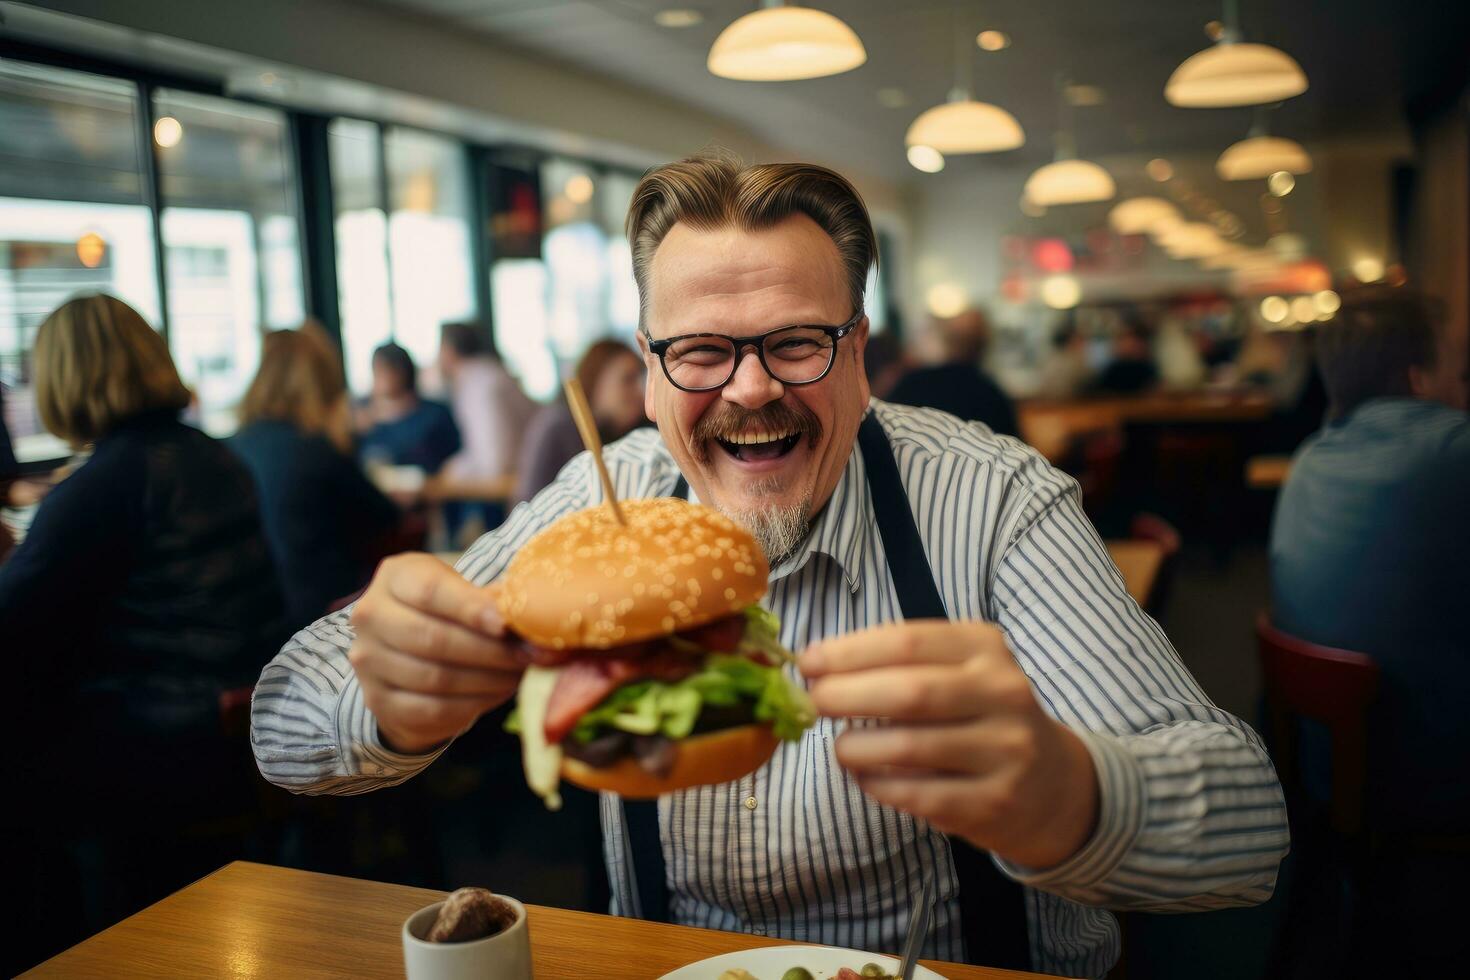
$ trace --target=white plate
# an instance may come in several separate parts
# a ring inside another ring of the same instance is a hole
[[[780,980],[785,971],[798,966],[806,968],[818,980],[829,980],[844,966],[859,972],[865,963],[876,963],[888,972],[896,972],[899,964],[894,957],[835,947],[790,945],[758,948],[719,955],[687,965],[664,975],[660,980],[717,980],[723,971],[738,968],[744,969],[760,980]],[[938,974],[919,964],[914,973],[915,980],[945,980]]]

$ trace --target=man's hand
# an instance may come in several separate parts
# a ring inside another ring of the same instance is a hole
[[[517,690],[522,669],[502,640],[504,625],[493,599],[493,590],[473,586],[442,561],[425,554],[403,554],[384,560],[350,616],[356,635],[348,654],[363,690],[364,702],[377,720],[379,732],[390,749],[405,753],[424,752],[466,731],[483,714],[509,699]]]
[[[815,681],[810,691],[818,711],[825,716],[883,719],[883,726],[850,728],[836,739],[836,756],[872,798],[930,821],[940,831],[959,835],[1013,863],[1032,868],[1053,867],[1075,854],[1092,835],[1098,812],[1097,779],[1089,751],[1076,735],[1044,712],[996,627],[976,622],[915,621],[863,631],[816,644],[800,655],[800,670]]]

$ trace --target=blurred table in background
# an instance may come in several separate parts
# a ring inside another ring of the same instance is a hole
[[[1281,487],[1288,477],[1291,467],[1291,457],[1286,455],[1263,455],[1251,457],[1246,463],[1246,482],[1249,487],[1256,489],[1273,489]]]
[[[366,978],[401,978],[404,974],[401,927],[410,914],[445,897],[443,892],[236,861],[31,970],[27,977],[284,977],[308,975]],[[767,946],[788,945],[788,941],[531,905],[528,909],[533,969],[538,977],[650,978],[712,955]],[[951,980],[1003,980],[1037,975],[921,960]],[[514,895],[514,882],[485,882]]]
[[[1066,400],[1029,400],[1018,403],[1017,410],[1022,437],[1051,461],[1058,462],[1066,456],[1078,437],[1111,429],[1119,429],[1130,423],[1181,424],[1264,421],[1271,413],[1273,404],[1264,392],[1248,390],[1227,392],[1156,393],[1137,396]]]
[[[508,474],[500,477],[483,479],[457,479],[441,475],[430,476],[424,483],[421,492],[422,499],[429,503],[440,503],[448,501],[458,501],[507,505],[516,487],[517,479],[515,474]]]

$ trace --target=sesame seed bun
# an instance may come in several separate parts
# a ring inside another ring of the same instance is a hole
[[[561,772],[563,779],[590,790],[611,792],[630,799],[646,799],[695,786],[726,783],[747,775],[766,763],[774,753],[779,742],[768,724],[749,724],[682,739],[677,742],[674,765],[668,775],[661,778],[644,771],[632,757],[625,757],[609,766],[597,768],[567,757],[562,762]]]
[[[769,567],[761,548],[746,530],[714,509],[671,498],[622,501],[621,507],[628,526],[619,526],[610,506],[595,506],[558,519],[532,538],[517,553],[498,582],[497,604],[508,626],[528,642],[551,649],[603,649],[650,639],[712,623],[759,601],[766,591]]]

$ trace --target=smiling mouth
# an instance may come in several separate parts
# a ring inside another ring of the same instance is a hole
[[[754,432],[737,434],[722,438],[717,437],[713,440],[730,456],[739,461],[765,461],[784,457],[794,448],[800,439],[800,432]]]

